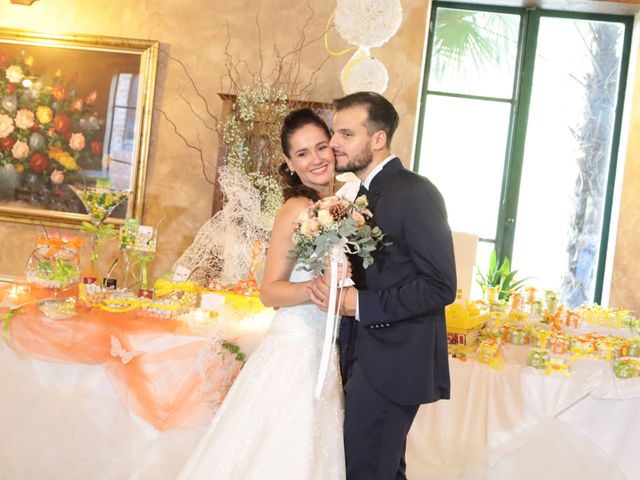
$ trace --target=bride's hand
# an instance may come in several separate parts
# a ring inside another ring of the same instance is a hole
[[[312,280],[308,288],[311,301],[323,311],[327,311],[329,298],[330,284],[330,264],[328,261],[325,265],[325,272],[323,275]],[[343,268],[346,268],[347,278],[351,278],[351,263],[347,260],[346,264],[338,266],[338,279],[341,279]]]
[[[337,273],[337,277],[339,281],[342,279],[342,274],[344,269],[346,268],[346,278],[352,278],[352,271],[351,262],[345,257],[345,262],[338,265]],[[328,286],[330,285],[331,264],[329,258],[325,262],[325,270],[324,274],[320,277],[324,283]]]

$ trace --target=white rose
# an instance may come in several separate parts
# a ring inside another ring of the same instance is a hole
[[[368,207],[368,201],[366,195],[362,195],[357,198],[356,199],[354,203],[358,206],[364,208]]]
[[[318,213],[318,219],[320,224],[325,227],[333,224],[334,222],[333,216],[331,214],[328,210],[320,210]]]
[[[308,236],[312,236],[317,232],[318,224],[316,219],[306,219],[302,224],[300,228],[301,233],[304,235]]]
[[[310,218],[308,213],[308,209],[303,209],[299,214],[297,218],[297,221],[302,224],[304,222]]]
[[[14,83],[19,83],[24,77],[24,75],[21,67],[17,65],[12,65],[6,69],[5,75],[9,82]]]

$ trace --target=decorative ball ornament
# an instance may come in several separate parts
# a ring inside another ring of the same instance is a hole
[[[360,91],[369,91],[382,94],[386,91],[388,83],[388,73],[382,62],[367,55],[365,58],[360,59],[363,52],[359,50],[344,67],[341,72],[341,82],[345,95]]]
[[[348,43],[362,47],[379,47],[388,41],[398,30],[402,21],[402,9],[400,0],[337,0],[334,22],[337,31]]]

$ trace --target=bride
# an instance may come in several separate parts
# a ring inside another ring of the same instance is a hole
[[[260,299],[266,306],[279,307],[265,338],[244,367],[194,453],[180,474],[179,479],[246,480],[328,480],[345,478],[343,439],[343,394],[338,372],[338,357],[333,357],[320,400],[315,400],[313,394],[319,366],[326,314],[310,302],[308,287],[312,278],[307,272],[295,269],[294,261],[287,257],[293,246],[293,225],[300,213],[313,201],[332,194],[335,162],[334,154],[329,145],[330,131],[322,119],[309,109],[292,111],[285,119],[281,134],[282,149],[287,158],[280,168],[280,173],[287,185],[284,191],[285,202],[275,221],[266,260]]]

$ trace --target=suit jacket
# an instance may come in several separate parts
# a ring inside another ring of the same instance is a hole
[[[456,299],[456,277],[452,238],[442,196],[430,181],[403,167],[399,159],[395,157],[372,180],[367,197],[374,216],[374,223],[380,227],[385,235],[384,240],[393,243],[374,252],[374,264],[365,270],[357,258],[352,259],[352,275],[359,293],[359,321],[355,322],[355,333],[352,348],[367,380],[378,392],[393,402],[404,405],[413,405],[432,402],[450,397],[447,339],[444,308]]]

